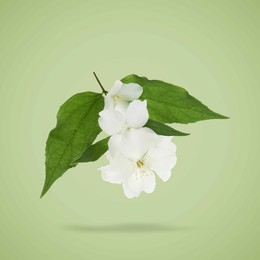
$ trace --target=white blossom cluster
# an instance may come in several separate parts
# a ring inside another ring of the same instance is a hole
[[[153,192],[156,184],[155,173],[165,182],[170,178],[172,169],[176,163],[176,145],[171,141],[172,137],[157,135],[154,131],[149,128],[145,127],[149,117],[146,100],[142,101],[137,99],[141,96],[143,89],[140,85],[134,83],[124,84],[120,81],[116,81],[113,87],[108,93],[105,98],[105,105],[104,110],[99,113],[99,124],[103,131],[111,136],[108,143],[109,150],[105,153],[110,164],[100,168],[103,180],[116,184],[122,184],[123,190],[126,197],[131,198],[138,197],[142,191],[149,193]]]

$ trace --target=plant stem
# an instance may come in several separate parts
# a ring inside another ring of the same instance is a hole
[[[95,72],[93,72],[94,75],[102,90],[102,94],[108,95],[106,94],[109,92],[105,90],[100,81]]]

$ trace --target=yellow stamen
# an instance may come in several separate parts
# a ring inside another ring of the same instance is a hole
[[[144,166],[144,162],[142,160],[138,160],[140,161],[137,161],[137,166],[140,168]]]

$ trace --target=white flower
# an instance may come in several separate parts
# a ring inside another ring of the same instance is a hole
[[[111,183],[122,184],[125,195],[129,198],[138,197],[142,191],[149,193],[153,192],[156,184],[155,177],[155,172],[163,181],[167,181],[170,177],[172,168],[176,165],[176,146],[171,141],[171,137],[160,136],[154,133],[151,129],[144,127],[148,120],[149,116],[147,109],[147,101],[136,100],[142,93],[142,87],[136,84],[124,84],[120,81],[116,81],[115,85],[105,98],[105,109],[99,113],[100,116],[98,122],[103,131],[111,136],[108,144],[109,149],[106,155],[110,163],[108,166],[100,168],[104,180]]]
[[[149,117],[147,109],[147,102],[145,101],[135,100],[130,103],[124,112],[122,110],[121,112],[113,109],[105,109],[99,113],[100,117],[98,121],[101,128],[101,129],[109,135],[114,135],[120,133],[122,133],[128,131],[133,128],[140,128],[144,126],[147,122]]]
[[[109,141],[109,149],[112,156],[113,156],[118,152],[122,152],[126,149],[134,153],[136,149],[140,149],[139,147],[132,144],[136,144],[136,136],[138,136],[138,140],[141,139],[143,144],[147,143],[151,143],[154,136],[154,132],[150,129],[143,126],[147,123],[149,115],[147,109],[147,102],[145,101],[135,100],[130,103],[127,108],[125,112],[120,112],[116,110],[112,109],[106,109],[99,113],[100,117],[98,122],[102,130],[108,134],[108,135],[112,135]]]
[[[105,98],[105,109],[115,109],[119,111],[124,111],[127,107],[129,103],[130,102],[139,98],[143,92],[143,88],[139,85],[135,83],[133,83],[125,84],[118,80],[117,80],[112,88],[108,93]]]
[[[171,137],[165,137],[150,133],[151,142],[143,142],[143,132],[133,131],[131,133],[131,141],[121,154],[121,152],[116,153],[112,156],[110,147],[106,155],[111,164],[100,168],[103,180],[111,183],[122,184],[125,195],[129,198],[138,197],[142,191],[149,193],[153,192],[156,184],[155,173],[164,181],[166,181],[170,178],[172,169],[176,163],[176,146],[171,141]]]

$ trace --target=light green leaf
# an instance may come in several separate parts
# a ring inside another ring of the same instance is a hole
[[[46,168],[46,174],[45,183],[42,192],[41,197],[48,191],[52,184],[70,168],[74,166],[73,162],[80,158],[80,157],[87,147],[91,145],[101,130],[98,124],[98,113],[104,108],[104,97],[100,94],[89,92],[83,92],[85,93],[80,93],[73,96],[64,103],[60,108],[57,115],[57,125],[50,133],[46,145],[46,160],[45,164]]]
[[[156,133],[160,135],[169,136],[185,136],[189,135],[188,133],[184,133],[174,129],[169,126],[157,121],[149,119],[145,126],[151,129]]]
[[[210,119],[226,119],[227,117],[214,112],[207,107],[198,100],[192,96],[183,88],[176,86],[172,84],[157,80],[150,80],[145,77],[140,77],[134,74],[125,77],[121,81],[124,83],[137,83],[143,87],[143,93],[140,99],[143,100],[147,100],[148,106],[149,115],[151,119],[165,123],[183,123],[183,124],[196,122],[198,121]]]
[[[90,146],[86,149],[82,155],[75,163],[92,162],[93,162],[99,159],[108,149],[108,142],[110,137],[108,137],[106,138],[101,140]]]

